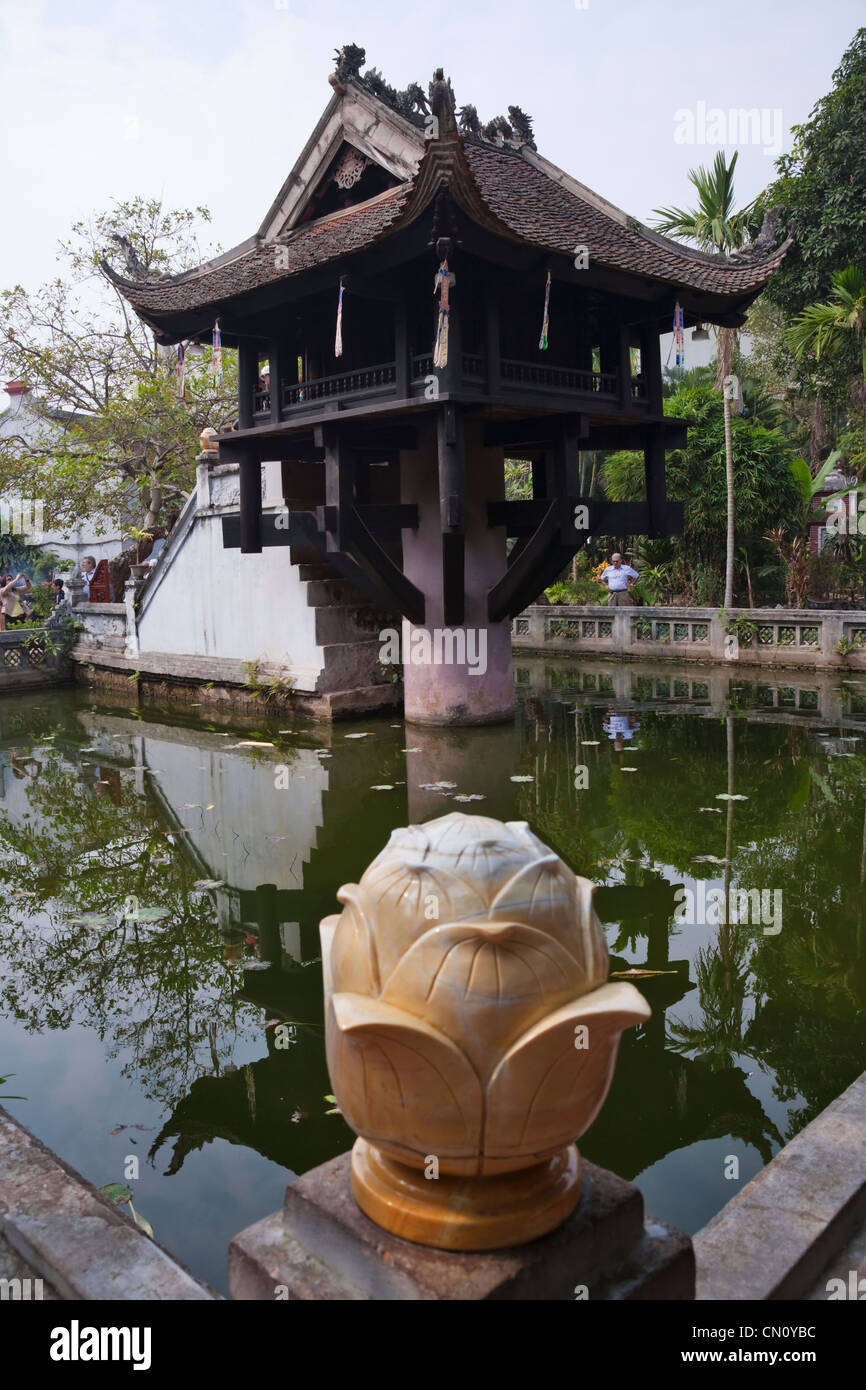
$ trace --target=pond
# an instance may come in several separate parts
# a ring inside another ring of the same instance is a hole
[[[651,1213],[692,1233],[864,1069],[866,1058],[866,683],[802,675],[752,678],[726,669],[517,658],[518,714],[513,727],[453,731],[412,728],[393,716],[325,727],[262,714],[256,725],[210,711],[100,703],[81,690],[3,696],[0,714],[0,1074],[14,1074],[0,1092],[8,1109],[97,1186],[127,1179],[157,1238],[199,1277],[226,1293],[226,1247],[237,1230],[280,1207],[287,1180],[351,1146],[352,1134],[333,1106],[324,1055],[318,927],[343,883],[357,879],[397,826],[454,811],[524,821],[576,871],[600,884],[595,900],[608,937],[612,973],[634,980],[654,1009],[649,1023],[624,1035],[610,1097],[580,1146],[584,1156],[638,1183]],[[731,890],[758,891],[749,920],[730,921]]]

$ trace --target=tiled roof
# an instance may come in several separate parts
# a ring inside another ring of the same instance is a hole
[[[112,275],[135,309],[153,322],[213,307],[231,298],[286,279],[371,246],[424,212],[441,182],[446,181],[456,202],[474,219],[493,232],[551,252],[573,257],[578,244],[587,246],[590,264],[735,301],[749,300],[761,289],[784,257],[785,247],[763,255],[753,253],[728,259],[692,251],[641,226],[586,190],[583,197],[572,179],[561,183],[531,154],[453,135],[429,142],[414,178],[370,201],[296,228],[283,239],[252,247],[212,265],[155,283],[134,282]]]
[[[783,257],[783,251],[756,262],[703,255],[628,221],[626,225],[550,177],[516,152],[466,140],[466,158],[484,202],[502,223],[526,242],[571,256],[579,244],[587,246],[590,262],[714,294],[744,295],[764,284]]]
[[[292,276],[370,245],[381,237],[401,213],[411,193],[411,184],[405,184],[381,195],[376,199],[303,226],[283,241],[273,241],[247,251],[234,259],[178,277],[154,283],[140,283],[113,277],[136,309],[147,316],[157,318],[174,313],[202,308]]]

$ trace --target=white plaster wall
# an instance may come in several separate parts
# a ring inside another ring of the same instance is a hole
[[[145,591],[138,626],[139,651],[268,663],[285,668],[300,690],[314,690],[324,663],[323,650],[315,641],[315,610],[307,605],[306,587],[290,560],[288,546],[270,547],[257,554],[242,555],[239,549],[223,549],[221,516],[200,512],[188,532],[167,555],[151,581],[153,592]]]

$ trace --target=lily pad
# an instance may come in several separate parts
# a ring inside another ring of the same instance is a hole
[[[531,775],[514,775],[510,777],[511,782],[522,783],[529,783],[535,781],[535,777]]]
[[[344,736],[348,739],[359,739],[371,736],[370,732],[363,732],[361,733],[352,733]]]
[[[103,914],[93,913],[67,918],[67,925],[81,925],[94,928],[98,928],[113,925],[114,921],[113,917]]]
[[[456,794],[453,799],[458,802],[468,802],[486,799],[483,794]]]
[[[110,1183],[99,1188],[98,1191],[111,1203],[115,1205],[130,1201],[133,1195],[132,1191],[126,1184],[120,1183]]]
[[[171,915],[170,910],[163,907],[144,907],[125,915],[125,920],[135,922],[151,923],[163,920]]]
[[[224,885],[224,880],[212,879],[201,879],[194,882],[193,888],[200,891],[218,888]]]
[[[721,794],[717,794],[716,799],[735,801],[743,801],[749,799],[745,794],[733,794],[723,793]]]
[[[378,784],[373,786],[369,789],[376,790],[394,790],[394,784]]]

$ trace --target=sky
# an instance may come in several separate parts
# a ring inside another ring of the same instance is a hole
[[[737,200],[750,200],[772,179],[775,154],[790,147],[790,130],[830,88],[832,73],[866,14],[863,0],[587,0],[442,0],[373,0],[365,6],[340,0],[128,0],[0,0],[0,103],[5,197],[0,229],[0,289],[19,283],[31,290],[58,273],[55,248],[74,220],[136,195],[161,197],[171,207],[208,206],[212,212],[211,244],[227,249],[254,233],[330,97],[333,49],[353,41],[366,49],[368,62],[398,89],[415,79],[425,87],[439,64],[451,77],[458,105],[470,101],[485,121],[516,103],[532,116],[539,152],[633,216],[650,223],[656,206],[690,204],[689,168],[711,162],[722,138],[739,148]],[[731,122],[712,130],[713,109],[756,108],[763,114],[764,134],[746,143]]]

